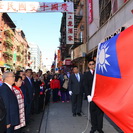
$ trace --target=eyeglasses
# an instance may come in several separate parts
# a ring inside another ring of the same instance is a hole
[[[92,64],[88,64],[90,65],[94,65],[94,63]]]

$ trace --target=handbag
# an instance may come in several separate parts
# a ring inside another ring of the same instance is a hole
[[[68,79],[65,79],[65,80],[62,87],[65,89],[69,88],[68,87]]]

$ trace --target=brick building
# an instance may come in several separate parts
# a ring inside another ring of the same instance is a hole
[[[28,44],[26,40],[25,35],[22,30],[20,30],[16,29],[16,26],[7,13],[1,13],[0,16],[0,66],[2,69],[7,68],[14,70],[20,68],[25,68],[28,64],[27,65],[28,55],[27,51],[28,49]]]

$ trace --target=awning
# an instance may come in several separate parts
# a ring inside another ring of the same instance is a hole
[[[4,64],[4,67],[9,68],[11,68],[11,66],[7,64]]]

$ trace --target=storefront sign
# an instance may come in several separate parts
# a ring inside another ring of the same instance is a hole
[[[93,2],[92,4],[93,1],[92,0],[88,0],[88,13],[89,17],[88,15],[89,20],[89,24],[91,24],[93,21]]]
[[[71,59],[66,59],[63,61],[63,65],[71,65]]]
[[[67,13],[66,14],[66,43],[69,44],[74,44],[74,13],[73,12],[69,12]]]
[[[73,2],[62,2],[58,3],[44,2],[24,2],[8,1],[0,1],[0,12],[20,12],[25,13],[40,12],[72,12],[74,11],[73,6]]]

